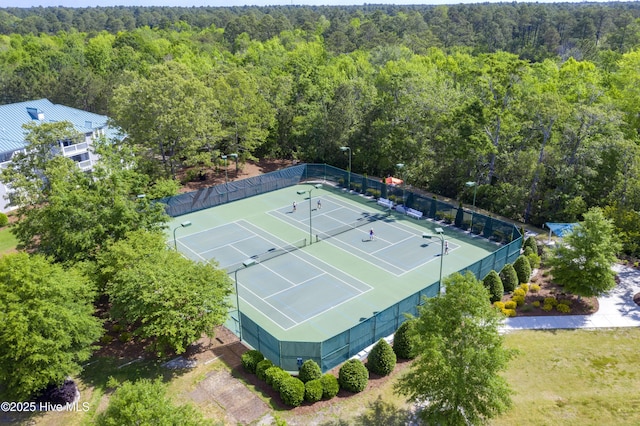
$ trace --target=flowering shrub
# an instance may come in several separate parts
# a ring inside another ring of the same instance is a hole
[[[500,301],[492,303],[494,304],[492,305],[499,310],[501,310],[505,308],[505,303]]]
[[[529,291],[529,284],[525,283],[521,283],[523,284],[520,284],[520,289],[524,290],[525,294]]]
[[[516,303],[518,307],[524,305],[525,300],[524,296],[518,295],[512,297],[512,301]]]
[[[517,304],[514,300],[506,302],[504,308],[507,309],[515,309],[517,305]]]
[[[524,297],[526,294],[525,290],[521,288],[518,288],[513,291],[513,296],[520,296]]]
[[[505,309],[502,311],[505,316],[510,317],[515,317],[516,315],[516,310],[514,309]]]

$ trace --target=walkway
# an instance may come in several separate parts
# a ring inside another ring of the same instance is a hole
[[[640,270],[619,265],[615,265],[613,269],[619,274],[620,284],[606,295],[598,298],[599,308],[594,315],[577,315],[534,317],[516,317],[506,319],[505,324],[502,329],[506,332],[524,329],[561,329],[594,328],[640,327],[640,306],[636,305],[633,299],[634,294],[640,292]]]

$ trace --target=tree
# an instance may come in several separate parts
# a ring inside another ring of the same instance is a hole
[[[480,282],[469,272],[463,276],[457,273],[446,279],[447,294],[425,300],[425,304],[420,306],[414,335],[418,356],[407,373],[400,378],[395,390],[405,396],[413,403],[427,403],[419,414],[426,424],[446,424],[457,425],[480,424],[504,411],[511,405],[510,390],[507,381],[498,373],[504,370],[514,353],[503,347],[503,338],[498,331],[502,321],[501,315],[487,302],[488,292]]]
[[[38,127],[34,136],[30,133],[28,137],[38,141],[28,145],[26,157],[21,157],[17,165],[11,166],[3,172],[3,179],[9,179],[14,192],[20,195],[17,201],[21,206],[18,211],[19,221],[11,230],[24,246],[62,262],[92,260],[98,251],[110,242],[119,240],[130,230],[139,229],[160,230],[167,218],[162,205],[150,202],[153,195],[171,195],[156,188],[170,186],[161,181],[153,185],[150,179],[129,167],[133,160],[131,153],[125,149],[121,149],[105,141],[95,141],[95,148],[101,157],[91,174],[83,173],[72,160],[58,155],[48,159],[45,152],[39,155],[39,148],[61,136],[59,129],[55,128],[45,133]],[[148,193],[149,197],[138,197]],[[29,149],[34,144],[35,151]]]
[[[93,348],[92,344],[98,340],[102,332],[101,322],[94,315],[92,303],[94,293],[87,278],[74,269],[65,269],[60,265],[52,264],[43,256],[18,253],[0,257],[0,343],[0,381],[6,389],[6,397],[17,400],[24,400],[52,385],[61,385],[67,376],[80,372],[80,363],[91,356]]]
[[[489,292],[490,296],[490,300],[492,303],[501,300],[504,293],[504,287],[502,281],[500,277],[495,270],[491,270],[483,280],[483,284]]]
[[[617,261],[616,255],[621,249],[621,245],[614,233],[614,226],[611,220],[605,218],[603,211],[598,208],[591,208],[584,216],[584,221],[575,227],[572,232],[564,236],[562,243],[552,250],[548,260],[554,280],[558,283],[563,285],[566,290],[576,295],[585,297],[598,296],[610,290],[615,287],[615,274],[610,267]]]
[[[134,335],[153,340],[152,349],[161,354],[171,351],[183,353],[189,344],[199,339],[203,333],[213,337],[214,328],[224,322],[230,309],[227,299],[232,291],[232,284],[226,272],[208,263],[197,263],[168,248],[163,234],[144,231],[132,231],[124,239],[113,244],[98,256],[99,281],[105,288],[112,306],[110,312],[113,319],[135,327]]]
[[[104,413],[99,416],[97,424],[101,426],[112,426],[129,424],[146,425],[174,425],[195,426],[212,424],[207,420],[191,405],[176,405],[167,395],[166,386],[159,380],[141,379],[134,383],[126,382],[118,387],[109,401],[109,405]]]
[[[502,281],[504,290],[506,292],[510,292],[514,291],[516,287],[520,284],[518,278],[518,276],[512,264],[506,264],[503,268],[500,273],[500,277]]]

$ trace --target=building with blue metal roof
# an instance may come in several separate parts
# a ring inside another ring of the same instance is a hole
[[[74,129],[80,134],[84,134],[84,139],[78,143],[67,141],[59,141],[61,154],[77,162],[79,167],[83,170],[90,170],[97,159],[97,157],[91,148],[93,139],[104,136],[108,139],[122,138],[117,130],[106,125],[109,117],[62,105],[54,104],[47,99],[36,100],[4,105],[0,105],[0,167],[6,167],[15,152],[23,151],[27,145],[25,138],[26,134],[23,125],[32,122],[50,123],[66,121],[71,123]],[[5,196],[10,189],[4,185],[0,184],[0,212],[6,212],[17,207],[8,205]]]

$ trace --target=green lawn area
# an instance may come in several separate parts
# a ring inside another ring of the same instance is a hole
[[[8,226],[0,229],[0,254],[4,254],[12,250],[14,250],[18,243],[18,242],[14,235],[10,231]]]
[[[514,391],[514,407],[507,413],[489,423],[492,425],[600,425],[604,424],[627,425],[640,425],[640,353],[637,349],[640,338],[640,329],[595,330],[519,331],[505,335],[506,346],[518,349],[519,355],[511,362],[506,375]],[[190,401],[196,404],[206,416],[219,421],[224,418],[223,406],[191,400],[191,394],[201,380],[214,370],[227,367],[221,360],[189,371],[167,371],[156,362],[142,361],[123,366],[128,361],[106,358],[97,358],[87,367],[79,380],[84,402],[89,402],[90,408],[86,413],[49,413],[31,417],[37,424],[55,425],[61,422],[74,425],[91,424],[98,413],[106,408],[109,389],[107,383],[110,375],[119,380],[146,377],[161,377],[169,383],[169,393],[180,403]],[[295,410],[273,411],[272,414],[292,425],[297,425],[320,419],[324,425],[343,425],[372,406],[379,397],[399,410],[407,408],[402,399],[393,393],[392,387],[399,374],[395,371],[392,378],[373,390],[345,398],[336,398],[331,405],[314,411],[297,414]]]

